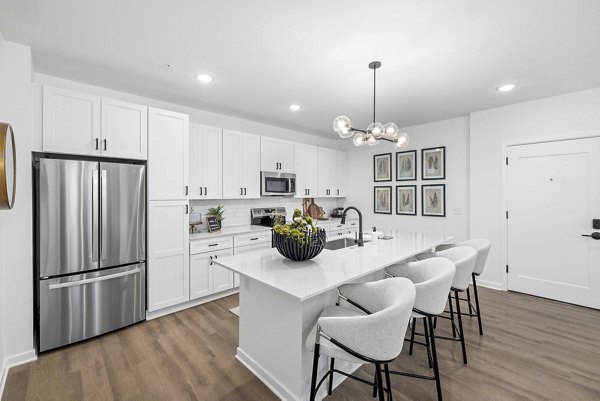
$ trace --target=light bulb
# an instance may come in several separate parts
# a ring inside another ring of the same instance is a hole
[[[379,144],[380,142],[380,140],[374,137],[376,136],[372,135],[370,136],[369,136],[367,140],[367,144],[370,146],[375,146]]]
[[[345,116],[338,116],[333,122],[333,128],[336,133],[342,138],[350,138],[353,134],[351,126],[351,122],[349,118]]]
[[[367,127],[367,132],[371,134],[377,139],[381,138],[383,136],[384,132],[384,128],[382,124],[378,122],[374,122]]]
[[[213,77],[209,75],[205,74],[199,74],[197,75],[196,76],[197,80],[205,84],[210,83],[213,81]]]
[[[406,147],[409,143],[409,137],[407,133],[403,132],[399,134],[399,135],[395,142],[395,147],[398,148],[402,148]]]
[[[367,144],[366,135],[366,134],[361,133],[357,133],[354,135],[353,142],[355,146],[363,146]]]
[[[385,136],[390,139],[395,139],[398,135],[398,127],[395,123],[391,122],[392,123],[388,123],[383,126]]]

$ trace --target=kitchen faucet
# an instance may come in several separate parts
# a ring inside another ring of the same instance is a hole
[[[353,206],[349,206],[343,211],[342,215],[341,224],[345,224],[346,215],[349,210],[351,209],[355,210],[358,214],[359,218],[359,227],[358,240],[357,242],[359,247],[363,247],[364,245],[363,236],[362,215],[362,214],[359,209]]]

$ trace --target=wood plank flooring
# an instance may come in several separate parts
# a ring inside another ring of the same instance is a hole
[[[238,337],[238,320],[228,310],[239,303],[236,295],[124,329],[105,336],[41,355],[37,361],[10,369],[2,401],[35,400],[211,400],[274,400],[278,399],[259,380],[234,358]],[[520,294],[502,292],[481,288],[480,295],[484,317],[484,336],[479,336],[475,319],[466,318],[466,333],[469,364],[463,366],[459,342],[437,341],[444,396],[444,400],[600,400],[600,311],[588,309]],[[394,400],[436,400],[435,386],[433,382],[393,376]],[[363,384],[347,379],[334,393],[331,400],[371,400],[371,390]],[[407,346],[391,367],[396,369],[428,373],[424,349],[417,346],[413,357],[407,356]],[[449,334],[449,322],[439,321],[438,334]],[[365,366],[359,370],[363,377],[372,379],[372,368]]]

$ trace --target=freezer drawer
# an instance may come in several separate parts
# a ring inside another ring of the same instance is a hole
[[[39,313],[39,351],[41,352],[89,338],[138,322],[145,319],[145,264],[141,263],[92,273],[54,279],[40,280]]]

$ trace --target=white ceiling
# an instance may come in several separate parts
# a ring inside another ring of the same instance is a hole
[[[405,126],[459,116],[473,111],[600,86],[600,0],[499,0],[358,1],[354,0],[302,1],[265,0],[261,1],[137,0],[0,0],[0,30],[6,39],[32,46],[36,71],[186,105],[235,115],[333,137],[331,122],[338,114],[348,115],[356,126],[365,127],[370,122],[372,103],[372,72],[366,67],[370,61],[379,60],[384,64],[378,72],[378,120]],[[520,82],[515,92],[500,94],[494,88],[507,81]],[[201,72],[215,76],[211,85],[200,85],[193,76]],[[290,103],[300,103],[303,109],[295,114],[288,109]]]

